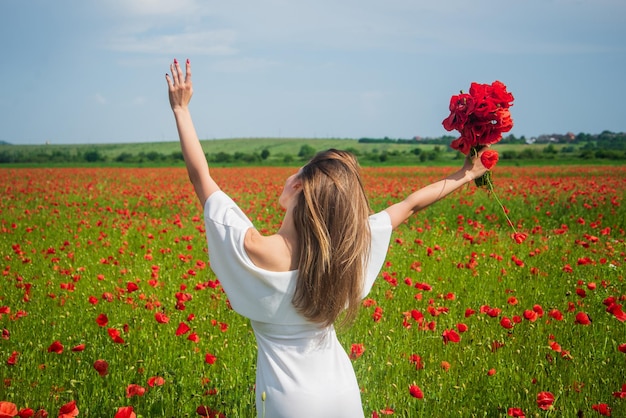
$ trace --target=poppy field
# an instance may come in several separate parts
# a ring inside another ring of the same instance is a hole
[[[363,406],[367,417],[533,417],[626,416],[626,285],[623,272],[626,260],[626,167],[572,166],[564,167],[495,167],[495,194],[471,184],[411,218],[393,233],[385,266],[352,327],[338,330],[339,338],[352,360],[362,392]],[[80,168],[0,169],[0,417],[254,417],[256,345],[250,324],[230,309],[228,299],[209,266],[201,209],[183,167],[169,168]],[[258,229],[266,233],[274,232],[283,218],[277,199],[292,168],[216,168],[211,171],[218,184],[239,203]],[[363,169],[364,181],[374,212],[454,170],[449,167],[374,167]]]

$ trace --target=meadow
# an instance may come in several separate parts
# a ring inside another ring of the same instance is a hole
[[[624,266],[626,259],[626,166],[495,167],[495,194],[469,185],[412,218],[393,233],[387,261],[354,326],[339,330],[339,338],[352,359],[361,390],[366,417],[537,417],[626,416],[626,328]],[[183,168],[0,168],[0,329],[0,416],[125,417],[254,417],[255,340],[249,323],[230,309],[227,297],[211,270],[207,254],[202,213]],[[213,168],[215,179],[240,205],[261,232],[275,231],[283,216],[276,202],[285,178],[295,170],[289,167]],[[366,167],[363,174],[372,209],[376,211],[452,171],[451,167]]]

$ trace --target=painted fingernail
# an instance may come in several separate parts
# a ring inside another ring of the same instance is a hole
[[[178,64],[178,62],[176,58],[174,60],[174,64]]]
[[[186,63],[189,64],[190,62],[189,58],[188,60],[187,58]]]

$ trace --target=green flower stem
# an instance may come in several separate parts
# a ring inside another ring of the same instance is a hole
[[[476,179],[475,178],[475,182],[478,187],[487,187],[488,190],[493,196],[501,208],[506,219],[511,227],[515,233],[518,233],[513,223],[506,213],[506,210],[495,192],[494,187],[492,180],[491,171],[487,171],[484,175]]]

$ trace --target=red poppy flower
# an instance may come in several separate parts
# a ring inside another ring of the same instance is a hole
[[[136,415],[134,411],[132,406],[128,406],[124,407],[119,407],[114,417],[115,418],[136,418]]]
[[[0,417],[13,417],[17,415],[18,411],[17,406],[14,404],[10,402],[4,401],[0,401]]]
[[[615,392],[613,392],[613,396],[618,398],[622,399],[626,398],[626,384],[622,385],[621,391]]]
[[[29,408],[22,408],[24,409],[20,409],[17,415],[20,418],[28,418],[33,417],[35,413],[33,409]],[[2,417],[1,413],[0,416],[1,417]]]
[[[509,408],[507,414],[508,415],[512,417],[525,418],[525,415],[523,411],[519,408]]]
[[[6,364],[9,366],[14,366],[17,362],[19,356],[19,352],[15,351],[13,351],[6,361]],[[0,416],[1,418],[1,414]]]
[[[155,318],[158,323],[162,323],[162,324],[170,322],[169,321],[169,317],[165,314],[162,312],[158,312],[156,313],[155,314]]]
[[[600,403],[602,404],[598,404],[592,405],[592,409],[596,411],[601,415],[606,416],[611,416],[611,408],[605,403]]]
[[[381,307],[377,306],[375,309],[374,314],[373,312],[372,317],[375,322],[379,322],[380,321],[382,317],[383,311]]]
[[[54,341],[48,348],[48,352],[53,352],[57,354],[61,354],[63,352],[63,348],[64,348],[60,341],[56,340],[58,341]]]
[[[101,327],[105,327],[108,323],[108,316],[103,313],[101,313],[96,319],[96,323]]]
[[[211,365],[212,365],[216,362],[217,358],[215,355],[208,353],[205,356],[205,362]]]
[[[422,390],[417,385],[413,384],[409,386],[409,392],[412,397],[419,399],[423,399],[424,396]]]
[[[589,325],[591,324],[591,320],[587,314],[583,312],[580,312],[576,314],[575,323],[581,325]]]
[[[452,329],[448,329],[450,330],[445,330],[442,335],[444,343],[445,345],[449,342],[458,343],[460,340],[460,336]]]
[[[524,318],[529,321],[531,322],[535,322],[538,318],[539,317],[538,313],[532,310],[525,310],[523,314]]]
[[[98,372],[100,376],[104,376],[107,375],[109,366],[107,361],[99,359],[95,361],[93,365],[94,369]]]
[[[196,410],[197,414],[203,417],[212,418],[225,418],[224,414],[207,406],[199,406]]]
[[[421,324],[422,323],[424,319],[424,315],[419,310],[415,309],[411,310],[411,318],[416,322]]]
[[[363,302],[362,301],[363,307],[370,307],[376,305],[376,301],[370,298],[366,298]]]
[[[540,409],[545,410],[549,410],[553,408],[554,399],[554,395],[551,393],[546,391],[544,392],[539,392],[537,395],[537,404]]]
[[[165,381],[163,377],[159,376],[152,376],[154,377],[150,377],[147,382],[150,387],[159,386],[161,386],[165,384]]]
[[[75,400],[65,404],[60,408],[59,413],[59,417],[57,418],[70,418],[78,416],[79,412],[78,407],[77,409]]]
[[[514,323],[507,317],[503,317],[500,322],[500,325],[506,329],[511,329],[514,327]]]
[[[558,353],[562,352],[562,347],[555,341],[551,341],[549,344],[550,347],[553,351],[560,352]]]
[[[525,233],[521,233],[517,232],[513,234],[513,238],[516,243],[519,244],[523,243],[527,238],[529,236]]]
[[[484,313],[493,318],[497,317],[500,315],[501,311],[501,309],[493,307],[483,306],[485,307],[481,307],[481,311],[484,311]]]
[[[623,353],[626,353],[626,343],[622,344],[621,343],[618,347],[618,350]]]
[[[199,341],[199,337],[198,337],[197,333],[193,332],[192,333],[191,332],[187,338],[187,340],[197,343]]]
[[[180,322],[178,327],[175,333],[176,336],[179,336],[184,334],[190,331],[190,327],[185,323],[184,322]]]
[[[614,315],[615,318],[622,322],[626,322],[626,312],[622,311],[622,306],[616,303],[612,303],[607,307],[606,311]]]
[[[120,331],[114,328],[108,328],[108,333],[112,340],[116,343],[122,344],[125,342],[124,339],[122,339],[120,335]]]
[[[482,153],[480,158],[483,165],[483,166],[489,170],[493,168],[499,160],[499,156],[497,151],[489,149],[487,149]]]
[[[86,347],[85,344],[80,344],[75,346],[70,350],[74,352],[79,352],[84,351],[85,347]]]
[[[365,349],[363,344],[353,344],[351,345],[351,349],[350,356],[349,354],[350,359],[354,360],[360,357],[361,357],[365,350]]]
[[[410,363],[416,365],[416,370],[420,370],[424,368],[424,365],[420,356],[416,354],[412,354],[409,359]]]
[[[552,309],[548,314],[550,317],[558,321],[564,320],[563,319],[563,314],[557,309]]]
[[[461,94],[452,96],[449,105],[450,114],[442,123],[445,129],[449,131],[456,130],[461,130],[467,122],[474,109],[474,99],[470,94],[462,93]]]
[[[142,386],[135,384],[129,384],[126,389],[126,398],[130,398],[134,396],[142,396],[144,395],[146,390]]]

